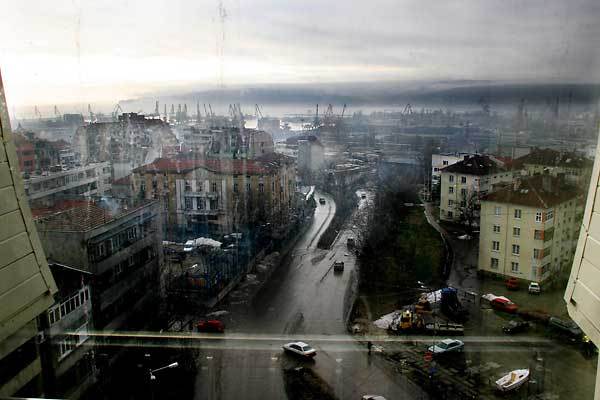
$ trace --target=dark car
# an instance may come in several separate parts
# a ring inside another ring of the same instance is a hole
[[[200,332],[210,332],[223,333],[225,328],[224,323],[218,320],[200,320],[197,325],[197,331]]]
[[[507,325],[506,325],[502,328],[504,333],[509,334],[513,334],[523,332],[527,330],[530,326],[528,322],[522,321],[510,320],[512,321],[509,321]]]
[[[583,334],[582,330],[578,327],[576,323],[571,320],[566,320],[560,319],[556,317],[550,317],[548,321],[549,326],[555,330],[570,336],[574,338],[582,338]]]

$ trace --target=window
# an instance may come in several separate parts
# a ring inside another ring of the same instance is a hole
[[[211,186],[211,191],[213,192],[217,192],[217,183],[215,182],[213,182]]]
[[[189,209],[188,210],[192,209],[193,205],[192,207],[192,199],[190,198],[185,198],[185,209]]]
[[[186,180],[185,182],[185,186],[184,191],[186,192],[190,192],[192,190],[191,183],[191,182]]]
[[[534,233],[534,239],[537,240],[543,240],[544,238],[544,231],[540,230],[535,230]]]
[[[521,209],[515,209],[514,212],[514,218],[516,219],[520,219],[522,214]]]
[[[449,175],[449,182],[452,182],[450,183],[454,182],[454,177],[453,175]]]
[[[238,183],[236,182],[234,182],[233,187],[233,191],[234,193],[238,193],[239,189],[238,187]]]
[[[197,204],[197,210],[203,210],[205,207],[205,203],[204,199],[200,198],[199,198],[195,201],[197,201],[196,206]]]
[[[500,233],[501,229],[500,225],[494,225],[493,228],[493,232],[496,233]]]
[[[466,188],[462,188],[461,191],[461,195],[462,197],[466,197],[467,195],[467,190]]]
[[[517,262],[511,262],[511,271],[514,272],[518,272],[519,270],[519,263]]]
[[[501,214],[501,207],[495,207],[494,210],[494,215],[496,216],[500,216]]]
[[[542,212],[536,212],[535,217],[535,222],[542,222]]]
[[[461,182],[462,184],[466,184],[467,182],[467,178],[466,176],[462,176],[461,178]]]
[[[500,242],[498,241],[492,241],[492,251],[499,251],[500,249]]]
[[[520,253],[520,245],[513,244],[512,247],[512,254],[515,255],[519,255]]]
[[[260,182],[262,183],[259,183],[259,191],[260,193],[264,193],[264,183]]]
[[[552,219],[553,219],[553,209],[551,209],[546,212],[546,216],[545,220],[548,221]]]
[[[490,268],[493,269],[498,269],[499,265],[499,260],[496,258],[491,258]]]
[[[541,249],[534,249],[533,251],[533,255],[534,259],[539,259],[543,258],[543,250]]]
[[[448,211],[447,214],[448,218],[452,219],[453,217],[453,213],[452,211]]]
[[[251,185],[250,183],[246,183],[246,192],[250,192],[251,190]]]
[[[454,187],[451,186],[447,189],[449,189],[449,194],[453,194],[454,192]]]
[[[448,201],[448,206],[453,206],[454,204],[454,200],[450,199]]]
[[[443,165],[445,166],[449,165],[449,161],[447,160],[443,160]]]
[[[513,236],[517,236],[516,237],[520,236],[521,228],[519,227],[513,227]]]

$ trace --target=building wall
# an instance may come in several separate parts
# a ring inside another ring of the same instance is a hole
[[[557,176],[563,174],[568,182],[582,188],[587,188],[590,182],[591,172],[592,172],[591,168],[579,168],[559,166],[554,167],[550,167],[546,165],[534,164],[524,164],[522,172],[523,174],[532,176],[535,175],[541,175],[549,171],[551,176]]]
[[[479,249],[478,270],[502,276],[540,282],[557,278],[572,261],[575,245],[574,239],[577,234],[578,219],[581,215],[581,207],[578,199],[574,198],[551,208],[541,209],[521,205],[486,201],[481,201],[481,215]],[[518,256],[513,253],[513,245],[519,246]],[[494,249],[494,242],[498,243],[498,250]],[[515,211],[517,211],[520,218],[515,217]],[[512,263],[518,263],[515,269]],[[543,233],[536,235],[536,230]],[[496,265],[492,258],[498,260]]]
[[[461,203],[472,197],[479,197],[490,192],[493,185],[503,182],[510,182],[512,179],[512,172],[500,172],[488,175],[470,175],[453,173],[442,171],[441,176],[440,203],[440,219],[442,220],[455,222],[460,221]]]
[[[441,176],[441,170],[446,167],[454,164],[458,162],[463,160],[465,156],[472,155],[469,153],[448,153],[444,154],[432,154],[432,159],[431,164],[432,172],[431,174],[432,178],[432,184],[439,184]]]
[[[40,368],[39,352],[35,340],[37,329],[36,319],[53,301],[52,296],[57,290],[54,280],[46,262],[46,258],[36,231],[23,187],[19,165],[10,128],[2,82],[0,77],[0,396],[11,396],[39,376]]]

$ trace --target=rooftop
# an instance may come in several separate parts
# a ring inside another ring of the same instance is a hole
[[[564,183],[561,179],[547,175],[538,175],[522,181],[518,184],[512,184],[485,196],[480,200],[494,202],[515,204],[537,208],[549,208],[575,198],[581,194],[577,189]]]
[[[457,173],[461,174],[481,176],[506,171],[491,159],[489,157],[481,155],[475,155],[466,158],[463,160],[442,169],[442,172]]]
[[[582,156],[572,152],[560,152],[555,150],[535,148],[531,153],[514,160],[514,164],[515,168],[521,168],[526,164],[532,164],[556,167],[561,166],[561,167],[584,168],[592,168],[594,162]]]
[[[253,159],[188,159],[160,158],[156,159],[151,163],[134,169],[133,172],[144,173],[163,173],[167,172],[182,173],[186,173],[198,168],[203,168],[216,173],[227,174],[248,174],[255,175],[268,174],[275,171],[284,163],[291,162],[292,158],[276,153],[272,153]]]
[[[60,202],[52,208],[40,209],[32,209],[32,213],[36,222],[37,229],[41,231],[57,231],[86,232],[111,222],[145,207],[154,201],[144,201],[136,206],[129,208],[125,207],[121,207],[115,204],[104,204],[88,200],[72,201]]]

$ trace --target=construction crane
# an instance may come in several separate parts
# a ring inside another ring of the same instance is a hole
[[[413,114],[413,110],[411,104],[409,103],[408,102],[402,112],[403,115],[411,115]]]
[[[261,110],[259,105],[257,104],[255,104],[255,109],[256,119],[258,120],[264,118],[264,117]]]
[[[347,108],[347,104],[345,104],[344,103],[343,108],[340,119],[343,119],[345,114],[345,112]]]
[[[92,110],[91,105],[92,104],[88,104],[88,111],[90,120],[90,124],[91,123],[95,122],[95,115]]]
[[[113,120],[117,121],[120,114],[123,114],[123,111],[119,103],[117,103],[112,113],[112,116]]]

